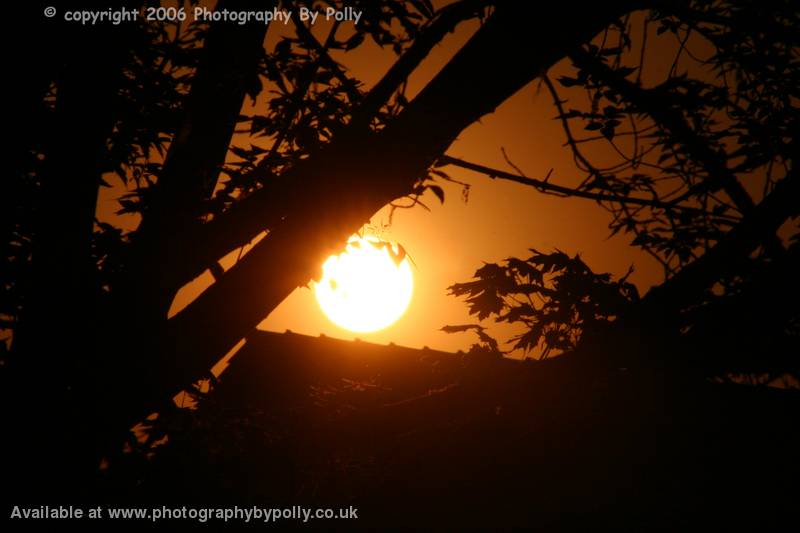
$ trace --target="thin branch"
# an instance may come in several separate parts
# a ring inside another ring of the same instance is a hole
[[[291,122],[301,110],[304,101],[311,87],[313,80],[323,61],[323,56],[318,50],[318,56],[316,61],[307,67],[308,72],[302,77],[300,85],[295,87],[290,96],[291,100],[291,109],[288,115],[290,121],[285,128],[281,130],[274,142],[268,154],[257,163],[253,172],[260,174],[271,174],[271,168],[274,161],[277,157],[291,127]],[[307,45],[313,47],[311,41],[324,51],[324,47],[320,45],[295,14],[293,18],[298,35],[305,39]],[[326,47],[334,38],[339,24],[334,23],[326,40]],[[334,64],[338,66],[330,57],[325,54]],[[348,92],[348,96],[352,99],[352,96]],[[301,35],[303,29],[306,33]]]
[[[688,156],[697,161],[706,171],[708,178],[694,186],[690,186],[687,192],[671,202],[680,202],[702,192],[710,193],[721,188],[731,199],[741,213],[746,214],[754,209],[755,203],[734,174],[701,136],[687,122],[678,110],[681,108],[669,99],[668,93],[657,88],[647,89],[628,80],[596,57],[582,49],[569,56],[575,64],[591,71],[592,75],[602,79],[604,83],[649,116],[674,138],[680,139]],[[767,241],[770,252],[776,254],[782,253],[783,247],[779,239],[775,235]]]
[[[324,46],[317,40],[308,28],[301,20],[298,12],[292,11],[292,19],[296,28],[297,34],[308,48],[312,49],[318,54],[318,63],[323,64],[330,69],[345,89],[351,103],[355,103],[359,101],[362,95],[353,79],[348,78],[341,65],[331,58],[328,52],[328,47],[333,40],[339,24],[337,21],[331,30]]]
[[[537,179],[510,173],[443,154],[437,161],[437,166],[453,165],[485,175],[492,179],[502,179],[534,187],[541,192],[559,195],[565,197],[577,197],[599,201],[604,201],[643,206],[668,210],[681,210],[706,214],[704,210],[686,206],[675,205],[651,199],[621,196],[603,193],[597,193],[550,183],[548,180],[552,172],[552,168],[544,179]],[[728,216],[720,216],[721,219],[729,219],[732,223],[738,219]]]
[[[350,125],[366,126],[395,92],[419,65],[436,45],[461,22],[472,17],[478,12],[491,3],[487,0],[463,0],[440,9],[427,27],[422,30],[408,50],[396,61],[385,75],[369,92],[353,115]]]
[[[646,113],[674,137],[682,139],[688,153],[707,170],[710,180],[703,180],[703,184],[712,181],[722,187],[743,213],[753,208],[755,204],[733,174],[711,149],[674,109],[678,107],[668,100],[665,92],[657,89],[646,89],[630,81],[584,50],[580,50],[570,56],[575,64],[590,70],[592,74],[603,80],[605,84]]]
[[[563,105],[564,101],[560,97],[554,85],[547,75],[543,75],[542,80],[552,97],[554,104],[558,111],[560,120],[567,139],[567,143],[571,148],[577,163],[582,165],[581,169],[593,175],[599,175],[599,172],[592,164],[582,153],[578,147],[569,125]]]

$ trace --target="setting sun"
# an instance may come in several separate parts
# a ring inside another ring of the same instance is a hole
[[[392,324],[404,313],[410,302],[413,289],[413,278],[408,259],[398,247],[371,237],[352,237],[343,253],[329,257],[323,265],[323,275],[321,280],[315,284],[315,292],[318,303],[327,317],[338,326],[356,332],[370,332],[382,329]]]

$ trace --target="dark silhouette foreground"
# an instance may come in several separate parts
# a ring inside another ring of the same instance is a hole
[[[796,416],[800,402],[798,391],[684,380],[679,385],[656,369],[634,372],[620,369],[599,374],[571,371],[559,360],[537,363],[498,359],[482,354],[458,354],[264,332],[251,335],[214,390],[194,411],[183,409],[164,424],[172,430],[169,441],[144,468],[131,454],[129,478],[116,478],[126,490],[115,494],[126,502],[225,505],[294,505],[344,507],[354,504],[359,510],[358,522],[317,522],[321,528],[402,527],[492,528],[512,526],[557,529],[601,526],[666,529],[732,525],[766,528],[788,522],[798,501],[798,489],[790,484],[800,471],[794,454],[800,445]]]

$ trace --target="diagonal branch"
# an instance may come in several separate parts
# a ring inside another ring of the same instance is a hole
[[[173,255],[181,260],[174,266],[181,271],[176,273],[179,284],[188,282],[203,273],[208,266],[232,250],[247,244],[264,230],[272,229],[283,220],[290,197],[296,185],[289,173],[281,176],[273,176],[263,182],[263,187],[232,205],[229,210],[203,225],[188,229],[180,239],[171,244]],[[461,22],[470,18],[491,2],[487,0],[463,0],[442,8],[430,25],[424,28],[411,46],[362,100],[351,119],[348,130],[367,126],[369,122],[435,46]],[[258,166],[259,172],[268,173],[267,155]]]
[[[707,212],[701,209],[687,206],[674,205],[670,202],[662,202],[656,199],[651,199],[626,196],[621,196],[605,193],[597,193],[580,189],[572,188],[550,183],[548,179],[550,174],[544,180],[510,173],[446,155],[442,155],[437,161],[437,165],[452,165],[483,174],[492,179],[502,179],[533,187],[541,192],[567,197],[578,197],[593,200],[600,202],[605,201],[670,210],[679,210],[707,214]],[[719,218],[728,218],[730,222],[736,222],[736,218],[723,216]]]
[[[263,53],[263,41],[267,31],[265,25],[255,24],[241,26],[218,22],[210,26],[203,49],[203,56],[194,76],[184,112],[183,122],[175,133],[156,184],[152,192],[153,197],[136,232],[126,263],[125,281],[115,285],[131,289],[118,298],[121,306],[135,305],[152,313],[155,320],[163,318],[177,288],[174,273],[181,268],[184,258],[176,253],[175,243],[181,241],[186,233],[200,224],[198,217],[202,205],[215,188],[246,93],[258,75],[258,65]],[[250,5],[242,0],[226,0],[218,8],[235,9]],[[263,7],[274,5],[275,0],[259,0]],[[163,258],[163,263],[154,264],[152,257]],[[155,284],[145,280],[159,280]]]
[[[800,208],[795,200],[800,194],[800,177],[795,167],[777,184],[772,192],[701,257],[686,266],[664,283],[652,289],[638,302],[634,304],[606,330],[594,331],[584,337],[578,347],[573,351],[553,360],[553,366],[566,366],[589,376],[600,368],[616,368],[645,363],[663,366],[675,362],[687,362],[681,356],[695,354],[679,337],[681,311],[697,302],[699,297],[718,280],[736,273],[747,261],[751,254],[768,236],[773,234],[788,218],[800,216]],[[782,268],[791,257],[786,254],[774,261]]]
[[[200,202],[208,197],[214,189],[247,91],[258,74],[258,65],[263,53],[263,43],[267,26],[256,24],[241,26],[221,23],[211,25],[203,50],[203,57],[194,77],[185,112],[185,118],[172,141],[156,186],[153,204],[143,216],[140,232],[154,231],[160,233],[173,224],[186,225],[177,221],[196,216]],[[235,9],[250,5],[242,0],[228,0],[220,3],[219,9]],[[275,0],[261,0],[262,7],[271,7]]]
[[[409,48],[369,92],[353,115],[350,125],[366,127],[378,112],[396,90],[402,85],[436,45],[461,22],[473,17],[488,5],[494,3],[490,0],[462,0],[453,4],[448,5],[438,11],[433,21],[425,28],[421,32]]]
[[[800,212],[796,199],[800,196],[800,179],[797,168],[793,168],[775,187],[771,193],[748,213],[742,221],[722,237],[719,242],[701,257],[683,268],[674,276],[662,285],[653,289],[643,298],[642,303],[645,308],[659,309],[659,312],[677,313],[681,307],[687,305],[689,299],[707,289],[715,281],[733,272],[759,246],[770,236],[774,236],[778,229],[788,218],[797,216]]]

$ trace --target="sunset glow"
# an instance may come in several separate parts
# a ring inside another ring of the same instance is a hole
[[[329,257],[323,265],[323,277],[314,287],[317,300],[325,315],[338,326],[354,332],[373,332],[389,326],[402,316],[410,302],[413,290],[413,277],[407,257],[399,255],[399,248],[373,238],[353,237],[349,242],[345,252]]]

